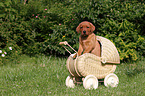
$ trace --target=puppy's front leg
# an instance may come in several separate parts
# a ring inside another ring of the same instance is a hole
[[[79,57],[83,51],[82,43],[81,45],[79,42],[79,46],[78,55]]]
[[[83,51],[83,48],[81,44],[79,43],[78,56],[80,56]],[[75,58],[76,58],[77,54],[76,54],[72,57]]]

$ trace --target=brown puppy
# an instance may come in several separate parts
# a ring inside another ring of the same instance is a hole
[[[80,23],[76,29],[76,30],[79,34],[81,31],[81,34],[79,38],[79,45],[78,56],[80,56],[83,52],[83,54],[86,53],[90,53],[95,54],[95,55],[100,57],[100,45],[96,38],[96,35],[92,32],[95,30],[95,26],[91,23],[87,21],[84,21]],[[72,56],[75,58],[76,58],[76,55]]]

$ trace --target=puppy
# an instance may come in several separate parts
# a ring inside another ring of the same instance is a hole
[[[80,56],[83,52],[83,54],[86,53],[90,53],[95,54],[95,55],[100,57],[100,53],[101,55],[100,50],[100,45],[96,38],[96,35],[92,32],[95,30],[95,26],[91,23],[87,21],[84,21],[80,23],[76,29],[77,32],[82,34],[80,35],[79,39],[79,43],[78,56]],[[76,58],[77,54],[72,57],[75,58]]]

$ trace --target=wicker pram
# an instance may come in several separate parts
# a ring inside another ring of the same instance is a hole
[[[104,79],[104,83],[106,87],[110,86],[115,87],[118,85],[119,81],[118,77],[112,72],[114,72],[116,68],[116,64],[120,64],[120,59],[119,54],[114,44],[109,40],[105,38],[100,36],[96,36],[97,40],[100,42],[101,46],[101,57],[99,57],[95,55],[90,53],[86,53],[80,56],[75,59],[73,57],[74,54],[72,54],[68,57],[66,64],[66,66],[70,74],[71,75],[67,77],[66,81],[66,85],[69,87],[74,87],[75,85],[74,83],[78,81],[73,78],[83,78],[83,84],[86,89],[94,88],[95,90],[98,86],[98,79]],[[60,44],[68,45],[69,46],[76,52],[75,54],[77,54],[77,52],[65,41],[66,42],[60,42]],[[68,51],[66,48],[65,49]]]

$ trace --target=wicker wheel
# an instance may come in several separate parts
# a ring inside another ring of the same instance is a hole
[[[85,89],[97,89],[98,87],[98,80],[95,76],[91,75],[87,75],[89,76],[86,76],[83,82],[83,85]]]
[[[72,76],[68,76],[66,79],[66,86],[72,88],[76,87],[75,86],[75,84],[74,84]]]
[[[117,87],[118,83],[119,83],[119,79],[118,79],[117,75],[116,75],[112,73],[108,75],[107,75],[104,80],[104,85],[107,87]]]

